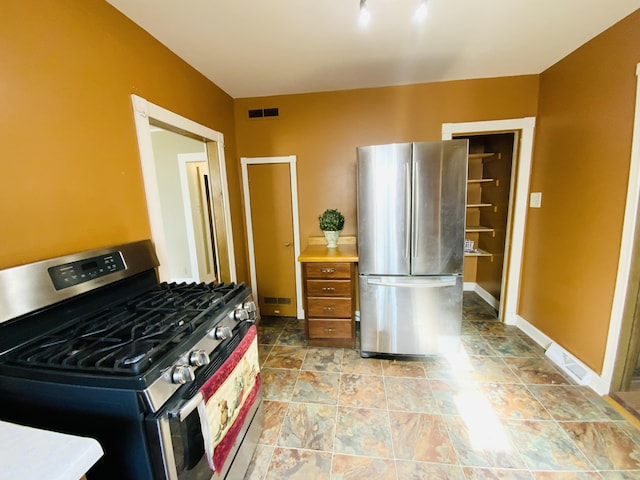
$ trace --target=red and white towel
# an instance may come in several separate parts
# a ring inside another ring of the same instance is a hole
[[[257,339],[257,330],[255,326],[251,327],[236,349],[207,382],[199,389],[203,399],[198,406],[202,428],[206,453],[210,469],[215,472],[221,470],[252,406],[258,397],[261,381],[259,366]]]

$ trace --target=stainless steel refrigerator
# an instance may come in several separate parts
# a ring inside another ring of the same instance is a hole
[[[459,342],[462,314],[464,244],[468,150],[468,140],[408,143],[357,147],[357,191],[361,356],[380,354],[415,355],[438,355],[456,348]]]

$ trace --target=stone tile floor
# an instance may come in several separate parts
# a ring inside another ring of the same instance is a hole
[[[263,432],[245,480],[299,479],[304,480],[506,479],[571,480],[603,479],[608,480],[640,479],[640,431],[588,387],[577,386],[546,358],[542,349],[517,328],[497,322],[495,312],[476,295],[466,293],[460,355],[406,360],[361,358],[355,349],[306,347],[303,322],[291,319],[265,318],[258,325],[266,418]]]

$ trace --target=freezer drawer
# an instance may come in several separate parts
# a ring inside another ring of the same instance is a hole
[[[360,304],[361,352],[364,357],[372,354],[431,355],[444,354],[457,349],[459,345],[462,315],[462,304],[463,284],[461,276],[432,276],[428,277],[378,276],[360,275]]]

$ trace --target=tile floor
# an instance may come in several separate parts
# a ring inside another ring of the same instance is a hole
[[[474,294],[465,294],[462,352],[451,358],[433,357],[409,360],[362,359],[356,349],[306,347],[302,321],[264,318],[258,327],[266,412],[265,427],[245,480],[299,479],[303,480],[514,479],[611,480],[640,479],[640,431],[588,387],[577,386],[545,358],[543,350],[516,327],[506,326],[495,319],[495,312]]]

